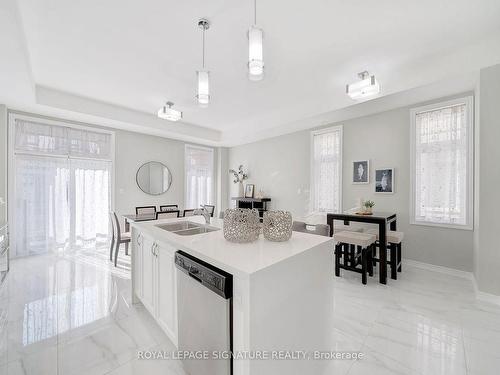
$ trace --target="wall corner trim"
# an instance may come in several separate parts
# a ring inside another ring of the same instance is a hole
[[[478,289],[477,282],[475,277],[472,273],[472,282],[474,290],[476,297],[477,300],[494,304],[500,306],[500,296],[494,294],[483,292]]]

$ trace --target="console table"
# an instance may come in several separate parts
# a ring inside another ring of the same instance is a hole
[[[237,202],[236,203],[236,207],[239,208],[256,209],[259,211],[259,215],[262,219],[264,211],[267,211],[267,203],[271,201],[271,198],[251,198],[237,197],[233,197],[232,200]]]

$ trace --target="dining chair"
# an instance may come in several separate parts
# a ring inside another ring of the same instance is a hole
[[[178,210],[178,205],[176,204],[171,204],[169,205],[162,205],[159,207],[159,211],[161,212],[165,211]]]
[[[184,217],[193,216],[195,215],[195,209],[186,209],[183,211],[183,215]]]
[[[156,206],[138,206],[140,207],[136,207],[136,215],[155,215],[156,211]]]
[[[312,234],[325,236],[329,236],[330,232],[330,226],[327,224],[320,224],[310,225],[300,221],[293,221],[292,226],[292,230],[294,231],[308,233]]]
[[[115,268],[117,265],[118,254],[119,250],[120,244],[124,243],[125,245],[125,253],[128,254],[128,248],[129,244],[131,241],[131,233],[129,232],[121,232],[120,224],[117,216],[115,212],[113,212],[114,220],[115,224],[116,236],[115,241],[116,241],[114,258],[114,262]]]
[[[115,244],[116,233],[114,219],[113,212],[109,212],[109,217],[111,225],[111,235],[110,254],[110,261],[114,260],[113,259],[113,252]]]
[[[373,276],[373,251],[377,237],[373,234],[356,232],[343,231],[334,234],[334,239],[336,243],[335,248],[335,275],[340,278],[340,270],[342,269],[359,273],[362,275],[362,284],[367,285],[367,275]]]
[[[180,214],[180,211],[178,210],[171,210],[167,211],[160,211],[156,212],[156,220],[161,219],[174,218],[178,218]]]
[[[386,235],[387,249],[389,252],[389,264],[391,268],[391,278],[397,281],[397,272],[402,272],[402,242],[404,237],[404,233],[400,231],[387,231]],[[379,238],[379,229],[370,229],[366,232],[368,233],[376,235],[376,242],[374,250],[374,255],[373,259],[374,263],[379,262],[379,260],[376,256],[377,247],[380,247]]]
[[[210,214],[212,218],[214,215],[215,210],[215,206],[213,205],[203,205],[203,206]]]

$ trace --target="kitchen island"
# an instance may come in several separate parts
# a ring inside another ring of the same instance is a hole
[[[182,236],[158,227],[168,223],[187,221],[204,224],[204,218],[200,216],[132,223],[132,290],[134,303],[141,301],[176,346],[178,334],[177,287],[177,270],[174,263],[175,251],[180,250],[233,275],[233,298],[232,302],[233,352],[238,358],[234,360],[233,375],[266,374],[326,374],[327,361],[313,360],[313,351],[332,351],[329,341],[333,316],[333,239],[294,231],[291,239],[286,242],[269,242],[261,236],[256,242],[241,244],[230,243],[224,239],[221,220],[212,218],[210,225],[214,231],[187,236]],[[260,354],[267,359],[248,359]]]

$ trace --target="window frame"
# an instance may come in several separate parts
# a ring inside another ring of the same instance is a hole
[[[474,224],[473,220],[474,214],[474,100],[473,96],[468,96],[413,108],[410,111],[410,224],[425,226],[464,230],[474,230]],[[467,122],[468,137],[467,142],[468,147],[467,168],[467,187],[466,206],[467,210],[466,219],[466,224],[450,224],[427,221],[417,220],[415,216],[416,210],[416,188],[415,184],[416,164],[416,117],[419,113],[432,111],[464,104],[466,105],[465,112],[466,110],[465,118]]]
[[[187,153],[188,149],[197,149],[205,151],[210,151],[212,155],[212,174],[211,191],[210,202],[206,204],[214,204],[216,196],[215,187],[216,171],[215,164],[216,156],[214,148],[196,145],[194,144],[186,143],[184,146],[184,207],[189,210],[191,207],[187,207],[186,207],[188,192],[188,181],[187,177],[188,173]],[[192,208],[196,209],[198,207],[193,207]]]
[[[343,212],[343,125],[338,125],[316,130],[310,132],[310,210],[310,214],[321,215],[326,215],[328,212],[318,211],[315,210],[315,187],[316,183],[314,180],[314,170],[315,166],[314,153],[314,138],[315,136],[333,132],[339,132],[340,138],[340,151],[339,153],[340,157],[339,184],[339,213]]]

